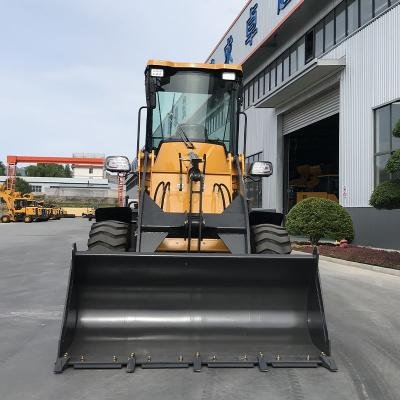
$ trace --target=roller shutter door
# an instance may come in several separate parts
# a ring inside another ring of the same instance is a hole
[[[288,134],[324,119],[336,114],[339,113],[340,105],[340,92],[339,87],[322,95],[283,115],[283,135]]]

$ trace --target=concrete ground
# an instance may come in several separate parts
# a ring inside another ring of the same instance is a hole
[[[329,331],[332,342],[333,355],[340,370],[335,374],[323,368],[313,369],[271,369],[265,374],[256,369],[203,369],[201,373],[193,373],[191,369],[177,370],[138,370],[133,374],[126,374],[124,370],[77,370],[69,369],[60,375],[54,375],[52,371],[57,349],[61,315],[65,296],[72,242],[78,241],[78,247],[83,249],[91,222],[79,219],[29,224],[0,224],[0,400],[95,399],[194,399],[288,399],[301,400],[326,399],[395,400],[400,398],[400,278],[371,271],[320,261],[320,268]]]

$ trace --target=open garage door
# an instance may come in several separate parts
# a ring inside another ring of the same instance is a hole
[[[301,106],[284,114],[282,124],[283,134],[286,135],[325,119],[339,113],[340,103],[340,91],[338,86],[337,88],[317,97],[309,102],[305,103]]]
[[[287,213],[294,205],[303,200],[310,197],[316,197],[323,198],[338,202],[339,200],[339,114],[334,115],[326,118],[285,135],[284,139],[285,147],[285,168],[284,191],[284,209]]]

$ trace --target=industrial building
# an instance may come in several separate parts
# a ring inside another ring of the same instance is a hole
[[[67,178],[55,177],[30,177],[24,176],[23,179],[30,184],[32,193],[40,195],[44,195],[56,197],[75,197],[79,198],[84,197],[94,198],[95,197],[116,198],[117,189],[115,184],[110,183],[108,179]],[[0,184],[5,184],[7,177],[5,176],[0,176]]]
[[[399,227],[400,223],[400,210],[376,210],[368,204],[374,186],[390,178],[383,169],[392,151],[400,147],[400,140],[391,135],[393,127],[400,118],[400,9],[398,0],[250,0],[206,60],[211,63],[237,63],[243,66],[245,79],[243,108],[248,117],[248,127],[246,155],[249,161],[260,159],[272,161],[275,167],[274,176],[259,183],[249,183],[253,206],[286,212],[301,199],[313,195],[339,201],[351,214],[355,227],[357,244],[396,249],[400,249]]]

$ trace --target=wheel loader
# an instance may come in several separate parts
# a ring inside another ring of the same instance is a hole
[[[337,370],[331,354],[318,269],[318,254],[291,254],[290,238],[282,225],[283,214],[250,208],[246,194],[246,181],[262,179],[272,174],[272,163],[259,161],[247,167],[244,153],[247,131],[246,116],[241,112],[242,96],[242,68],[237,65],[199,64],[149,61],[145,71],[146,105],[138,111],[137,161],[133,163],[139,186],[139,207],[98,208],[89,236],[87,250],[78,251],[74,245],[66,303],[54,372],[59,373],[69,366],[76,369],[97,368],[126,368],[126,372],[133,372],[137,366],[147,369],[162,368],[189,368],[199,372],[202,368],[258,368],[265,372],[271,367],[325,367],[332,371]],[[128,159],[121,156],[107,157],[105,166],[108,171],[122,174],[131,171]],[[140,132],[141,113],[147,109],[147,120],[144,138]],[[243,131],[239,142],[239,126],[242,118]]]
[[[47,215],[44,209],[36,204],[36,202],[32,199],[31,195],[22,195],[21,193],[6,189],[3,185],[0,185],[0,199],[6,204],[6,211],[1,216],[1,222],[4,223],[24,221],[26,223],[47,220]]]

